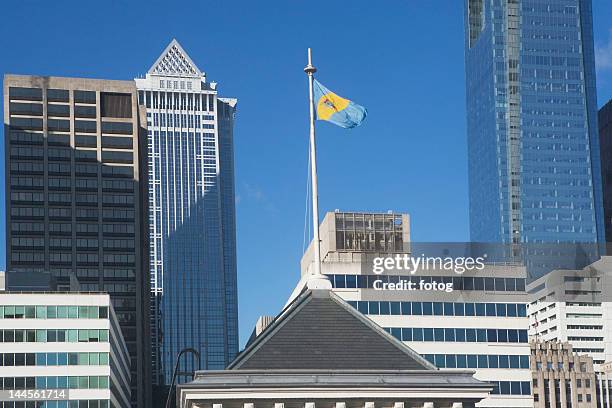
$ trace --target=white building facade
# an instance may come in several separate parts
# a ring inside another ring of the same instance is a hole
[[[593,358],[593,364],[596,372],[600,371],[604,363],[612,361],[612,257],[602,257],[600,260],[581,270],[560,270],[554,271],[530,283],[527,288],[533,301],[529,304],[528,311],[531,324],[530,335],[541,341],[558,341],[570,343],[576,353],[587,354]]]
[[[462,275],[446,270],[418,270],[413,273],[392,269],[380,274],[373,273],[373,258],[386,258],[410,252],[408,218],[406,214],[379,213],[373,214],[335,212],[327,214],[320,227],[322,263],[322,272],[330,278],[335,293],[439,368],[460,370],[475,369],[475,378],[493,383],[495,387],[489,397],[478,403],[477,407],[496,407],[513,408],[533,406],[529,362],[527,302],[525,290],[525,268],[514,265],[486,265],[484,270]],[[435,282],[453,285],[453,291],[394,290],[382,285],[412,280],[417,286],[422,280],[429,284]],[[311,246],[302,259],[302,280],[294,292],[293,298],[303,289],[312,263]]]
[[[151,331],[153,359],[153,384],[164,384],[170,381],[176,357],[180,350],[189,347],[197,349],[202,357],[200,367],[192,360],[182,362],[181,371],[191,372],[199,368],[223,368],[236,356],[238,348],[234,172],[233,165],[233,123],[237,100],[218,97],[217,83],[210,82],[177,41],[173,40],[147,72],[146,77],[136,79],[140,103],[146,107],[148,131],[149,183],[149,234],[151,290]]]
[[[0,367],[0,408],[130,408],[130,366],[129,355],[108,295],[88,293],[36,293],[6,292],[0,294],[0,355],[2,363]]]

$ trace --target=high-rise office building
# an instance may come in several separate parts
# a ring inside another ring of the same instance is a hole
[[[599,128],[599,136],[601,160],[601,165],[603,192],[604,214],[605,243],[612,243],[612,100],[611,100],[599,110],[598,118]],[[612,248],[607,248],[607,254],[612,254],[610,251]]]
[[[597,251],[596,243],[604,242],[603,215],[596,99],[591,0],[465,0],[465,42],[467,106],[471,240],[475,242],[494,242],[510,244],[573,243],[593,244],[593,251]]]
[[[322,272],[330,278],[334,292],[351,305],[439,368],[460,370],[471,369],[476,371],[475,378],[495,384],[492,395],[477,404],[478,407],[532,407],[530,384],[527,304],[524,267],[510,264],[487,265],[476,273],[459,273],[439,267],[408,270],[395,267],[382,271],[373,269],[375,259],[393,260],[397,257],[422,257],[421,249],[426,247],[410,242],[408,214],[329,212],[320,225]],[[292,296],[292,300],[303,291],[313,267],[313,245],[311,244],[301,261],[302,278]],[[411,281],[416,287],[421,284],[452,286],[453,291],[408,290],[399,286]],[[457,248],[440,246],[426,246],[432,252],[436,250],[453,255]]]
[[[146,223],[146,165],[146,137],[144,108],[139,107],[135,82],[69,78],[5,75],[4,80],[4,128],[6,160],[6,221],[7,269],[12,273],[49,272],[58,290],[69,290],[72,278],[77,277],[82,291],[104,291],[109,293],[130,355],[132,405],[140,408],[150,406],[150,349],[148,340],[149,308],[148,245]]]
[[[207,81],[205,74],[198,68],[177,41],[173,39],[143,78],[136,79],[140,102],[146,106],[148,127],[149,185],[149,219],[152,325],[154,383],[162,385],[170,382],[177,355],[183,348],[195,348],[201,355],[200,368],[195,359],[181,361],[181,372],[191,372],[195,369],[222,369],[234,359],[238,350],[234,177],[233,170],[233,128],[236,100],[217,97],[217,83]]]

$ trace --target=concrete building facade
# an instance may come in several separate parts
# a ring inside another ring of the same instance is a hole
[[[586,355],[579,355],[572,350],[572,346],[568,343],[562,343],[557,341],[539,342],[534,341],[530,343],[531,351],[530,362],[532,369],[532,384],[534,403],[534,408],[545,408],[554,407],[567,408],[571,407],[584,408],[597,408],[597,380],[592,358]]]
[[[127,408],[131,406],[130,371],[129,352],[108,294],[78,293],[36,293],[1,292],[0,297],[0,362],[0,408]]]
[[[51,274],[58,290],[69,290],[71,278],[77,277],[83,291],[104,291],[109,293],[130,355],[131,365],[131,392],[134,406],[143,407],[150,406],[150,348],[148,344],[149,301],[146,162],[146,115],[139,105],[135,82],[73,78],[5,75],[3,88],[5,144],[7,270],[12,273],[47,272]]]
[[[530,335],[541,341],[557,341],[571,344],[575,353],[591,355],[596,372],[600,370],[603,363],[612,361],[612,304],[610,297],[612,293],[612,258],[607,256],[581,270],[557,270],[527,284],[530,300],[528,307],[530,323]]]
[[[477,379],[494,383],[494,388],[490,396],[476,405],[480,407],[532,407],[530,387],[531,377],[529,366],[528,321],[526,307],[525,268],[515,265],[487,265],[481,272],[460,274],[438,268],[411,272],[390,268],[381,273],[373,272],[374,258],[388,258],[411,253],[416,244],[410,242],[408,219],[407,214],[381,213],[349,213],[337,211],[326,215],[320,227],[322,266],[322,272],[330,278],[334,292],[355,308],[438,367],[452,370],[473,369]],[[397,284],[406,281],[419,285],[421,281],[454,286],[452,291],[409,290],[383,289],[383,284]],[[301,261],[302,278],[291,299],[301,293],[309,276],[313,261],[311,244]]]

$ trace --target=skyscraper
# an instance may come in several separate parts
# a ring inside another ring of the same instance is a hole
[[[611,100],[599,110],[598,118],[599,126],[599,136],[601,156],[602,179],[603,191],[604,213],[604,223],[606,243],[612,242],[612,100]],[[607,248],[608,254],[612,254],[612,248]]]
[[[470,208],[471,241],[517,244],[568,243],[595,243],[604,241],[603,218],[595,82],[591,0],[466,0],[465,30]]]
[[[205,74],[198,68],[177,41],[173,40],[154,63],[144,78],[136,79],[140,102],[146,106],[148,127],[149,183],[149,211],[150,263],[152,296],[151,305],[154,376],[153,383],[162,385],[170,382],[177,354],[184,348],[196,348],[201,354],[201,369],[221,369],[233,360],[238,350],[234,179],[233,170],[233,128],[236,100],[217,97],[217,83],[207,81]],[[197,366],[197,360],[181,361],[181,371],[193,371]]]
[[[148,247],[146,229],[146,182],[146,157],[142,153],[146,149],[145,111],[138,104],[136,87],[133,81],[118,81],[71,78],[4,75],[4,113],[6,165],[7,269],[13,273],[48,272],[53,276],[59,290],[69,290],[71,277],[76,276],[83,291],[102,291],[109,292],[130,356],[132,406],[150,407],[150,349],[148,340],[149,308]]]

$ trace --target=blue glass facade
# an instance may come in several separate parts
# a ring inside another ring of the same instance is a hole
[[[154,381],[158,385],[170,383],[177,356],[184,348],[195,348],[201,355],[199,367],[194,355],[188,354],[182,358],[179,371],[191,372],[197,369],[222,369],[233,360],[238,351],[234,172],[233,165],[233,125],[236,100],[217,97],[216,84],[209,84],[178,43],[174,40],[147,74],[147,79],[136,79],[141,101],[146,107],[149,135],[149,183],[150,255],[152,298],[152,329]],[[178,377],[179,383],[189,378]]]
[[[586,243],[604,243],[603,212],[597,124],[591,0],[466,0],[466,68],[471,240],[477,242],[498,242],[510,244]]]

